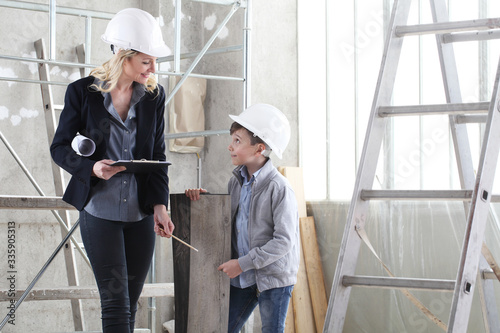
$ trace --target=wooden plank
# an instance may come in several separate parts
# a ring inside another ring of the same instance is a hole
[[[312,305],[317,332],[322,332],[326,315],[327,307],[327,300],[322,265],[317,238],[314,219],[313,217],[300,218],[300,223],[301,237],[303,248],[306,269],[311,297]]]
[[[75,210],[74,206],[64,202],[60,196],[43,196],[45,197],[37,196],[12,196],[0,195],[0,209],[29,209],[52,210],[60,210],[64,209],[71,210]]]
[[[309,289],[303,250],[301,245],[300,254],[300,264],[296,283],[292,294],[293,308],[294,312],[295,330],[297,332],[316,332],[314,316],[311,299],[311,295]]]
[[[46,288],[32,289],[24,301],[55,300],[86,299],[100,299],[97,286],[74,286],[72,287]],[[145,284],[140,297],[174,297],[174,283],[156,283],[154,284]],[[12,295],[12,290],[4,290],[0,290],[0,302],[9,302],[13,299],[18,300],[25,291],[26,290],[16,290],[14,295]]]
[[[203,332],[222,332],[227,331],[229,308],[229,278],[218,271],[217,267],[231,258],[231,240],[230,199],[229,195],[202,195],[199,201],[192,201],[184,193],[171,195],[171,205],[172,219],[177,226],[173,233],[179,238],[197,248],[200,252],[195,252],[179,242],[173,240],[175,305],[176,332],[188,333]]]
[[[312,309],[312,302],[308,284],[303,251],[301,246],[301,260],[296,284],[292,293],[292,301],[291,303],[293,318],[289,318],[287,313],[287,322],[293,321],[295,324],[294,331],[289,332],[314,332],[314,315]],[[297,201],[299,215],[299,219],[307,216],[305,196],[304,196],[303,173],[302,168],[298,167],[287,167],[278,167],[279,172],[283,174],[289,181],[295,193]]]
[[[57,123],[51,88],[49,84],[43,83],[39,86],[41,86],[45,123],[49,146],[53,140],[57,126]],[[63,251],[65,260],[68,286],[79,286],[78,273],[74,254],[74,250],[72,246],[64,246]],[[65,188],[64,171],[52,160],[52,172],[54,180],[55,194],[62,197]],[[83,313],[82,307],[79,300],[75,299],[71,301],[73,317],[75,331],[84,330]],[[59,210],[59,214],[66,225],[66,226],[61,225],[61,235],[66,235],[66,230],[71,227],[69,211],[65,210]],[[39,77],[41,81],[50,81],[50,73],[48,64],[40,63],[38,67],[39,71]],[[34,42],[36,52],[39,59],[46,59],[46,52],[43,38]]]
[[[278,167],[279,172],[283,174],[287,178],[291,185],[295,193],[297,201],[298,207],[299,217],[307,217],[306,203],[305,198],[304,192],[303,177],[303,173],[302,168],[298,167],[290,167]]]

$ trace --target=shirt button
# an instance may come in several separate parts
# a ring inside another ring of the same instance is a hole
[[[125,152],[129,151],[125,148],[124,151]]]
[[[127,181],[124,181],[124,184],[127,184]]]
[[[127,199],[123,199],[123,202],[127,202]]]
[[[131,132],[127,131],[124,133],[128,134]]]

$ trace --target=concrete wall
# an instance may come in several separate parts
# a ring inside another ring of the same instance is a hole
[[[274,104],[286,113],[292,125],[292,139],[282,161],[273,156],[274,165],[296,166],[298,162],[297,106],[296,1],[253,0],[251,98],[250,104],[260,102]],[[45,195],[55,195],[40,88],[37,84],[0,81],[0,130],[34,178]],[[19,289],[26,288],[62,239],[60,228],[50,211],[0,210],[0,244],[6,244],[10,221],[15,223],[15,286]],[[35,57],[34,41],[44,37],[48,51],[49,45],[48,12],[0,8],[0,54],[18,57]],[[68,301],[34,301],[23,303],[16,313],[15,326],[8,324],[1,332],[73,332],[73,322]],[[200,50],[227,13],[229,8],[185,0],[182,9],[182,53]],[[207,130],[227,129],[231,122],[227,115],[242,112],[242,83],[210,80],[208,84],[205,112]],[[201,185],[214,193],[225,193],[232,166],[227,151],[230,136],[208,137],[200,155],[202,168]],[[135,1],[131,0],[111,1],[91,0],[77,3],[69,0],[59,0],[56,5],[114,13],[125,7],[141,7],[162,18],[164,39],[173,51],[173,33],[174,1]],[[56,60],[77,62],[75,46],[85,41],[85,17],[57,15]],[[39,195],[3,143],[0,143],[0,195]],[[197,185],[197,154],[166,153],[173,164],[169,172],[172,194]],[[231,54],[209,56],[198,65],[194,72],[199,73],[240,77],[242,73],[242,53],[236,52]],[[173,282],[171,251],[171,240],[157,239],[156,264],[157,282]],[[37,64],[0,59],[0,77],[38,79]],[[58,254],[35,288],[51,288],[67,285],[66,270],[63,257]],[[91,63],[100,64],[110,57],[109,46],[99,40],[105,29],[107,20],[94,19],[92,29]],[[216,40],[213,47],[241,44],[243,24],[243,11],[239,10],[232,19],[221,37]],[[98,300],[82,301],[86,330],[100,330],[100,309]],[[161,333],[161,324],[173,318],[173,300],[165,298],[157,299],[156,331]],[[81,77],[78,69],[54,65],[51,70],[51,80],[69,82]],[[0,245],[0,289],[8,289],[10,284],[7,280],[8,261],[6,245]],[[93,274],[77,253],[76,257],[81,285],[94,285]],[[136,327],[148,327],[148,300],[142,299]],[[62,104],[65,86],[53,86],[54,104]],[[0,319],[6,315],[8,303],[0,302]],[[183,60],[180,70],[186,70],[191,60]],[[161,64],[161,70],[173,69],[171,64]],[[167,77],[160,77],[160,83],[167,87]],[[46,0],[33,0],[32,3],[49,4]],[[78,216],[73,212],[70,219],[75,222]],[[78,230],[74,237],[80,238]]]

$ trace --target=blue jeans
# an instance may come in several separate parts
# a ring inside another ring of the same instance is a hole
[[[232,286],[230,288],[229,323],[228,328],[228,332],[233,333],[239,332],[257,305],[259,306],[262,323],[262,333],[271,333],[284,332],[285,326],[285,322],[289,303],[294,285],[278,288],[269,289],[260,293],[255,285],[243,289]]]
[[[99,291],[101,302],[102,323],[103,333],[130,333],[134,331],[135,319],[137,308],[137,303],[143,287],[150,265],[155,243],[154,222],[153,216],[149,216],[139,222],[119,222],[106,220],[95,217],[84,211],[80,211],[80,229],[85,249],[93,269]]]

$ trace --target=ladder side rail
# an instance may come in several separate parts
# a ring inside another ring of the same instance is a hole
[[[457,116],[449,115],[450,130],[452,135],[461,187],[463,189],[469,190],[473,189],[476,181],[468,137],[466,123],[457,122]],[[462,103],[461,93],[456,62],[452,43],[444,43],[443,35],[437,34],[436,39],[446,97],[448,103]],[[453,298],[453,304],[457,303],[462,282],[463,274],[477,276],[478,268],[478,262],[474,265],[462,266],[466,263],[462,258],[458,267],[457,278],[457,283]],[[464,299],[461,303],[463,311],[459,314],[455,313],[456,307],[452,305],[449,322],[448,331],[452,332],[456,329],[465,331],[467,327],[456,326],[452,324],[452,317],[465,317],[469,319],[472,297]],[[444,0],[430,0],[432,14],[434,22],[448,22],[448,11]],[[482,302],[484,314],[488,313],[488,309],[484,307],[486,304],[491,305],[495,304],[493,289],[491,283],[482,283],[481,288],[482,298],[489,300]],[[493,317],[488,317],[488,323],[484,324],[490,328],[495,327],[496,331],[500,328],[500,324],[497,316]],[[479,241],[474,242],[474,245],[479,252],[482,246],[482,240],[484,236],[484,228]],[[462,253],[465,254],[466,244],[470,241],[469,236],[471,235],[466,232],[463,245]],[[468,202],[464,202],[464,208],[465,216],[470,215],[470,206]],[[487,22],[489,20],[477,20]],[[467,301],[470,304],[462,304]]]
[[[470,210],[467,222],[466,234],[464,244],[462,251],[461,260],[452,307],[450,314],[449,327],[450,332],[466,332],[469,318],[468,314],[470,310],[475,283],[479,262],[486,223],[488,217],[491,194],[498,158],[500,146],[500,123],[499,106],[500,92],[499,88],[500,72],[500,61],[499,61],[488,119],[486,124],[484,140],[482,148]]]
[[[497,305],[495,299],[492,295],[494,295],[494,283],[497,283],[491,279],[486,279],[483,272],[484,272],[490,269],[490,267],[484,256],[481,256],[480,259],[479,269],[477,279],[480,300],[482,309],[483,320],[485,327],[485,332],[498,332],[498,324],[500,321],[498,314]]]
[[[378,116],[377,108],[381,105],[390,105],[403,39],[395,36],[395,25],[406,24],[409,12],[410,1],[403,1],[399,6],[396,0],[393,5],[388,34],[385,43],[379,75],[369,120],[352,199],[348,214],[336,268],[323,332],[341,332],[344,324],[351,287],[347,287],[342,284],[343,275],[353,275],[355,271],[361,240],[355,229],[357,225],[363,226],[370,202],[364,201],[360,198],[361,190],[372,187],[377,165],[378,158],[385,130],[387,119]]]
[[[56,119],[51,90],[49,85],[42,83],[41,88],[47,132],[49,146],[52,141],[56,130]],[[73,246],[65,246],[63,251],[66,265],[68,284],[71,286],[78,286],[78,275]],[[71,302],[74,325],[76,331],[84,331],[83,313],[80,300],[74,299]],[[55,194],[62,197],[64,190],[64,179],[63,172],[52,160],[52,170],[55,187]],[[46,58],[46,52],[43,38],[35,41],[35,47],[38,58]],[[39,72],[40,80],[46,81],[50,81],[48,64],[39,64]],[[69,212],[63,209],[59,214],[67,227],[71,227],[70,223]],[[66,234],[66,230],[61,225],[61,235]]]

